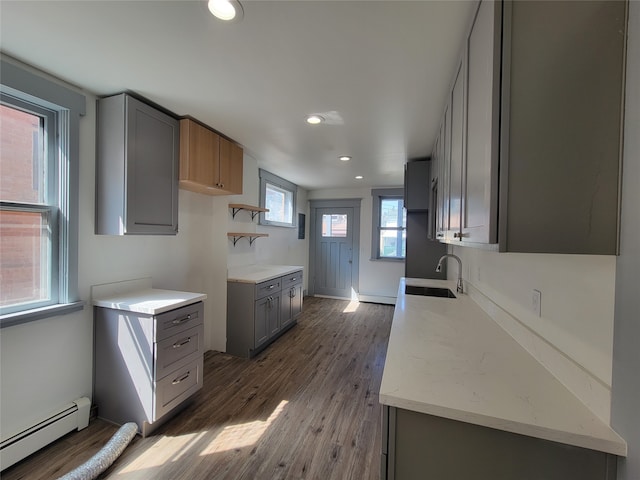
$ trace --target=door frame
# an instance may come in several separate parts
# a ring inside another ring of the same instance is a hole
[[[321,208],[352,208],[353,212],[352,241],[353,241],[352,258],[352,288],[359,296],[359,261],[360,239],[360,224],[361,198],[352,198],[349,199],[309,200],[310,208],[309,235],[309,267],[308,290],[309,295],[313,296],[315,293],[315,277],[316,267],[315,263],[316,253],[316,228],[317,210]]]

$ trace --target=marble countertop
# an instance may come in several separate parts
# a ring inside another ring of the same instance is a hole
[[[497,324],[468,296],[458,294],[456,299],[409,295],[404,294],[405,285],[448,287],[455,293],[455,281],[402,278],[400,282],[379,397],[382,404],[492,428],[624,456],[627,452],[627,444],[613,429],[594,414]]]
[[[276,265],[267,265],[258,264],[234,268],[228,270],[227,280],[231,282],[252,283],[259,283],[266,281],[304,269],[304,266]]]
[[[207,294],[150,288],[146,288],[116,295],[93,299],[93,305],[96,306],[128,311],[152,315],[158,314],[207,299]]]

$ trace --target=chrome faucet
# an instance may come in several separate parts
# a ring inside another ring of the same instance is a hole
[[[453,254],[445,254],[440,258],[435,271],[437,272],[441,272],[443,260],[447,258],[447,257],[451,257],[457,260],[459,268],[458,269],[458,273],[457,284],[456,289],[458,293],[463,293],[462,268],[462,264],[461,259],[457,256]]]

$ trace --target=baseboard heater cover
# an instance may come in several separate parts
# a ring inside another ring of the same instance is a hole
[[[91,403],[87,397],[81,397],[63,408],[59,412],[16,434],[0,443],[0,471],[6,469],[64,435],[74,430],[80,430],[88,426]]]

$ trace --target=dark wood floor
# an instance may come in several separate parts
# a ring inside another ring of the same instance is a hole
[[[393,311],[393,306],[363,303],[355,306],[347,301],[321,298],[305,298],[304,311],[296,326],[253,360],[241,359],[217,352],[205,354],[204,387],[186,409],[147,439],[136,437],[123,454],[100,478],[127,479],[230,479],[323,479],[356,480],[379,479],[381,427],[381,412],[378,396]],[[99,419],[92,421],[87,429],[72,433],[2,473],[2,480],[57,478],[86,461],[106,443],[117,428]]]

